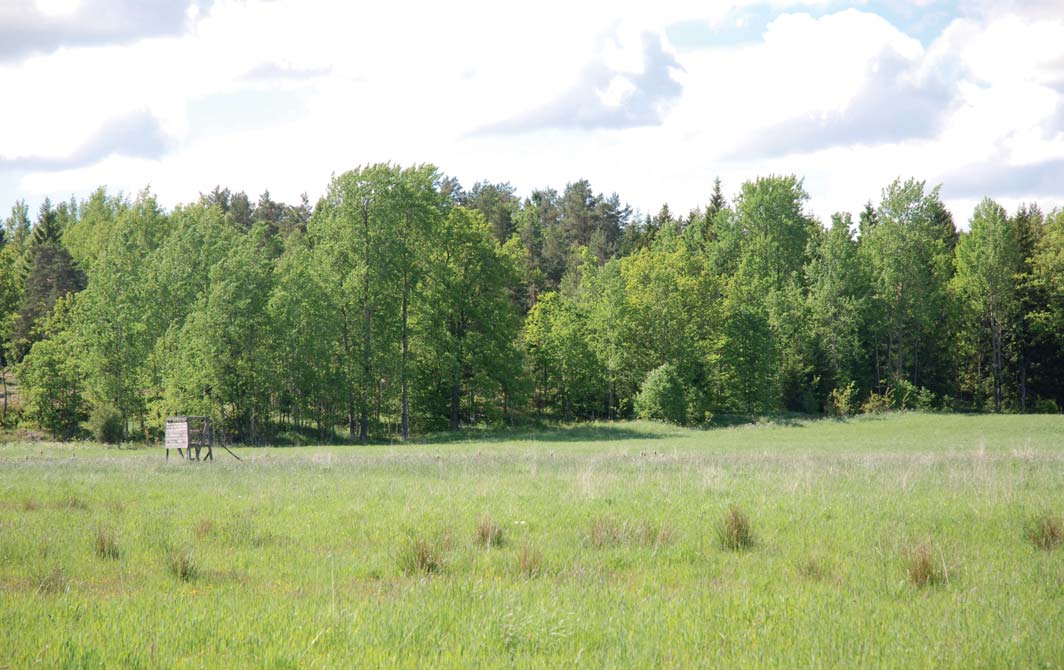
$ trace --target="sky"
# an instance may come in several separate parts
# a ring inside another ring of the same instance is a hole
[[[615,193],[641,212],[654,213],[665,203],[681,214],[707,203],[715,176],[732,197],[743,181],[770,174],[797,174],[811,197],[807,209],[826,223],[835,211],[857,212],[897,176],[942,185],[942,196],[962,228],[980,199],[991,196],[1011,210],[1022,202],[1038,202],[1045,210],[1064,205],[1064,0],[871,0],[847,3],[830,0],[775,0],[575,2],[571,0],[371,3],[315,0],[3,0],[0,11],[0,209],[23,197],[35,208],[42,199],[84,198],[98,186],[132,195],[149,186],[166,208],[193,200],[216,185],[294,203],[303,191],[316,200],[333,175],[371,162],[433,163],[468,187],[480,180],[511,183],[519,193],[587,178],[596,192]]]

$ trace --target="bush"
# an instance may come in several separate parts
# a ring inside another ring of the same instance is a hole
[[[687,421],[687,396],[685,387],[674,366],[665,364],[649,372],[643,383],[640,391],[635,400],[635,412],[640,418],[667,422],[683,426]]]
[[[895,409],[928,411],[934,408],[935,396],[931,391],[923,387],[919,387],[907,380],[902,379],[896,383],[893,395]]]
[[[877,414],[887,412],[891,410],[893,405],[892,391],[888,390],[885,394],[879,394],[872,392],[869,397],[861,406],[861,412],[864,414]]]
[[[94,408],[89,421],[89,427],[96,441],[106,444],[118,444],[125,438],[125,420],[119,411],[112,405],[104,403],[98,405]]]
[[[1051,398],[1041,398],[1034,405],[1034,412],[1042,414],[1059,414],[1060,410],[1055,400]]]
[[[841,417],[850,416],[857,410],[857,390],[854,382],[850,381],[846,387],[833,389],[829,395],[828,401],[829,409],[832,415]]]

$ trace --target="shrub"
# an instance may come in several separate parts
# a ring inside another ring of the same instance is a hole
[[[835,416],[843,417],[852,415],[857,410],[857,390],[854,382],[850,381],[846,387],[833,389],[829,395],[828,402],[830,412]]]
[[[95,545],[95,552],[99,558],[115,560],[120,557],[120,551],[117,541],[117,537],[114,529],[101,526],[97,529]]]
[[[98,442],[106,444],[119,444],[125,438],[125,419],[113,404],[103,403],[95,406],[89,420],[89,427],[94,439]]]
[[[186,582],[194,580],[198,574],[198,569],[194,559],[192,548],[187,546],[179,548],[172,548],[168,551],[166,559],[167,568],[170,573],[180,580]]]
[[[1064,542],[1064,525],[1060,518],[1045,514],[1028,525],[1025,534],[1028,540],[1037,548],[1048,551],[1055,548]]]
[[[685,386],[674,366],[665,364],[649,372],[643,383],[640,391],[635,400],[634,408],[637,415],[644,419],[663,421],[679,425],[685,424],[687,420],[687,395]]]
[[[930,390],[920,387],[905,379],[900,379],[895,385],[893,396],[894,405],[896,409],[907,410],[916,410],[927,411],[933,409],[935,401],[935,396]]]
[[[442,548],[440,542],[422,538],[410,537],[403,546],[399,554],[399,564],[405,574],[436,574],[442,572],[444,565]]]
[[[502,545],[503,541],[502,529],[497,522],[489,516],[485,516],[479,523],[476,528],[476,538],[477,544],[485,548],[497,547]]]
[[[1034,405],[1034,412],[1042,414],[1059,414],[1060,410],[1055,400],[1051,398],[1041,398]]]
[[[861,412],[864,414],[877,414],[887,412],[891,410],[893,406],[892,390],[889,390],[883,394],[872,392],[867,399],[861,406]]]
[[[735,506],[731,506],[725,516],[717,526],[717,535],[720,546],[725,549],[735,551],[747,549],[754,545],[755,539],[749,519],[744,512]]]

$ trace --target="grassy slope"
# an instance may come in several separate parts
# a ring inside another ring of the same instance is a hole
[[[1064,548],[1037,550],[1023,539],[1025,525],[1038,513],[1064,513],[1064,417],[903,416],[692,432],[639,423],[586,427],[493,440],[390,446],[241,450],[242,464],[222,452],[213,465],[163,464],[161,452],[29,444],[0,446],[0,667],[376,667],[601,667],[1060,667],[1064,662]],[[731,503],[747,511],[759,541],[749,551],[724,551],[716,543],[715,526]],[[923,589],[908,583],[903,557],[924,542],[949,581]],[[406,550],[416,538],[442,553],[441,575],[404,574]],[[485,551],[474,544],[474,527],[487,514],[503,527],[503,546]],[[168,556],[189,549],[199,574],[185,583],[168,571]],[[116,561],[95,556],[97,529],[114,529],[121,555]],[[540,575],[529,578],[518,571],[521,552],[541,558]]]

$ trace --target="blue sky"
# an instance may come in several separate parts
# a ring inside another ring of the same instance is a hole
[[[597,191],[614,192],[644,212],[666,203],[679,212],[704,204],[717,175],[731,195],[743,181],[768,173],[804,176],[812,212],[826,222],[833,211],[857,211],[895,177],[913,176],[938,185],[962,227],[979,199],[993,196],[1009,208],[1034,200],[1047,209],[1064,204],[1064,3],[1048,0],[992,2],[988,0],[767,0],[578,3],[547,0],[523,7],[491,1],[362,5],[312,0],[7,0],[0,8],[0,84],[7,95],[0,109],[0,209],[16,200],[83,198],[97,186],[133,194],[148,185],[168,208],[219,185],[288,200],[322,194],[331,175],[370,161],[433,162],[468,186],[481,179],[511,182],[521,193],[586,177]]]

